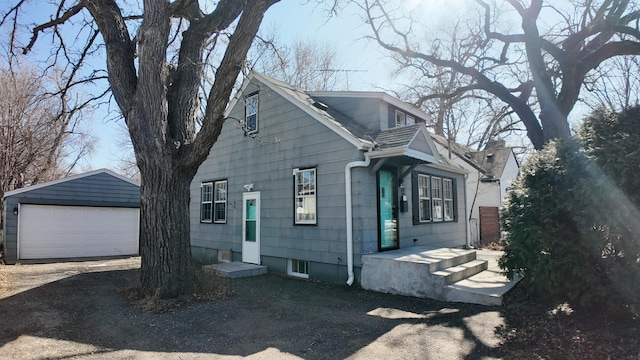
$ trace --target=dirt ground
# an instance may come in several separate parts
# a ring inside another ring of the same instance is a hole
[[[447,303],[383,294],[311,281],[303,281],[270,274],[252,278],[221,280],[234,294],[223,299],[190,303],[167,313],[146,312],[130,305],[122,294],[124,290],[133,286],[139,274],[139,258],[68,263],[0,266],[0,359],[220,359],[245,357],[257,359],[343,359],[485,359],[500,358],[499,340],[494,330],[505,323],[500,308]]]
[[[365,291],[357,288],[288,278],[271,274],[252,278],[215,280],[233,294],[217,300],[192,302],[165,313],[148,312],[130,304],[125,297],[138,282],[140,258],[44,264],[0,266],[0,359],[217,359],[240,358],[263,359],[613,359],[640,360],[640,329],[637,319],[613,319],[602,314],[586,314],[580,317],[562,308],[549,309],[517,286],[501,307],[446,303]]]

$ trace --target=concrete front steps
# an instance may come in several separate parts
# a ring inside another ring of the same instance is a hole
[[[502,305],[502,295],[512,288],[515,283],[500,274],[500,270],[497,265],[497,259],[503,254],[497,251],[471,250],[448,248],[435,249],[424,247],[411,247],[362,256],[361,284],[363,288],[376,291],[453,302],[458,302],[488,305]]]
[[[268,271],[267,266],[252,264],[234,261],[235,262],[222,262],[210,265],[203,266],[203,271],[219,277],[228,278],[239,278],[255,276],[266,274]]]

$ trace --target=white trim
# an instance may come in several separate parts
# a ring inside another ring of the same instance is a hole
[[[355,280],[353,260],[353,221],[352,216],[353,212],[352,201],[352,185],[351,181],[352,177],[351,170],[355,167],[369,167],[371,158],[369,156],[370,152],[364,154],[364,161],[354,161],[345,165],[345,184],[346,222],[347,259],[347,266],[348,274],[347,285],[351,286]]]
[[[328,114],[324,115],[320,113],[320,109],[315,109],[309,104],[304,103],[297,98],[286,91],[272,80],[265,75],[252,71],[245,81],[239,93],[243,91],[253,79],[259,81],[284,98],[330,129],[353,145],[359,150],[367,150],[373,147],[373,144],[362,140],[352,134],[336,121],[331,118]],[[225,117],[228,117],[232,109],[236,104],[238,100],[237,95],[229,105],[227,111],[225,111]],[[287,84],[288,88],[292,86]]]
[[[287,258],[287,274],[290,276],[308,279],[309,277],[308,270],[309,272],[309,261],[289,258],[288,260]],[[305,262],[306,264],[307,270],[307,274],[293,271],[293,265],[292,265],[294,260],[300,262]]]
[[[260,265],[261,263],[261,230],[260,232],[261,224],[261,193],[257,191],[255,192],[248,192],[242,193],[242,237],[241,241],[242,251],[242,262]],[[249,242],[245,241],[246,235],[246,202],[248,199],[252,199],[256,201],[256,220],[255,218],[256,224],[255,234],[256,238],[255,242]]]
[[[327,91],[311,92],[311,91],[307,93],[312,96],[325,97],[349,97],[360,98],[379,99],[384,101],[410,114],[427,120],[432,119],[430,115],[410,104],[404,102],[383,92],[352,91]]]
[[[214,211],[213,202],[214,182],[212,181],[208,181],[206,182],[202,182],[200,188],[201,191],[200,196],[200,222],[203,223],[212,223],[214,218],[213,211]],[[205,203],[211,205],[211,217],[208,219],[203,219],[203,206]],[[210,200],[206,202],[204,201],[203,196],[204,195],[203,190],[206,186],[211,188],[211,200]]]
[[[131,179],[116,173],[108,169],[105,168],[101,169],[95,170],[80,174],[67,177],[38,184],[6,192],[3,197],[4,198],[25,192],[42,188],[54,185],[87,177],[95,175],[102,173],[105,173],[136,186],[140,186],[140,184],[135,181]]]
[[[213,182],[212,205],[212,219],[213,223],[218,224],[227,224],[228,195],[228,180],[219,180]],[[216,200],[216,185],[219,183],[224,183],[224,187],[225,197],[223,201]],[[224,220],[216,220],[216,204],[220,204],[224,204]]]

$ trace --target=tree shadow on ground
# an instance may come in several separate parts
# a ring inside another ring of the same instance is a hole
[[[504,325],[500,308],[461,304],[452,304],[372,292],[314,281],[302,281],[271,274],[245,279],[219,280],[236,294],[214,301],[195,302],[166,313],[146,312],[129,304],[121,292],[135,285],[140,270],[130,270],[81,273],[1,299],[0,301],[0,355],[5,358],[52,358],[118,356],[118,351],[153,352],[155,358],[178,353],[244,356],[272,353],[309,359],[374,358],[469,359],[501,356],[498,339],[493,332],[496,327]]]

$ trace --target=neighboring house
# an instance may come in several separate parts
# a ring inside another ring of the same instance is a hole
[[[106,169],[102,169],[10,191],[4,194],[4,261],[10,264],[24,260],[62,259],[92,257],[132,255],[138,254],[139,244],[139,223],[140,189],[136,182]]]
[[[191,188],[191,243],[194,257],[208,263],[224,259],[266,265],[273,271],[302,277],[352,283],[359,278],[362,255],[419,245],[435,247],[464,247],[467,243],[468,226],[466,209],[465,170],[440,155],[424,124],[427,114],[382,92],[308,92],[255,72],[250,75],[229,107],[221,135],[193,180]]]
[[[443,136],[433,135],[438,150],[442,155],[468,171],[467,182],[467,202],[469,210],[469,217],[471,232],[471,244],[487,244],[500,241],[499,209],[502,205],[506,193],[512,182],[519,174],[519,165],[512,148],[505,146],[504,140],[495,140],[488,143],[483,151],[475,151],[465,146],[449,142]]]

